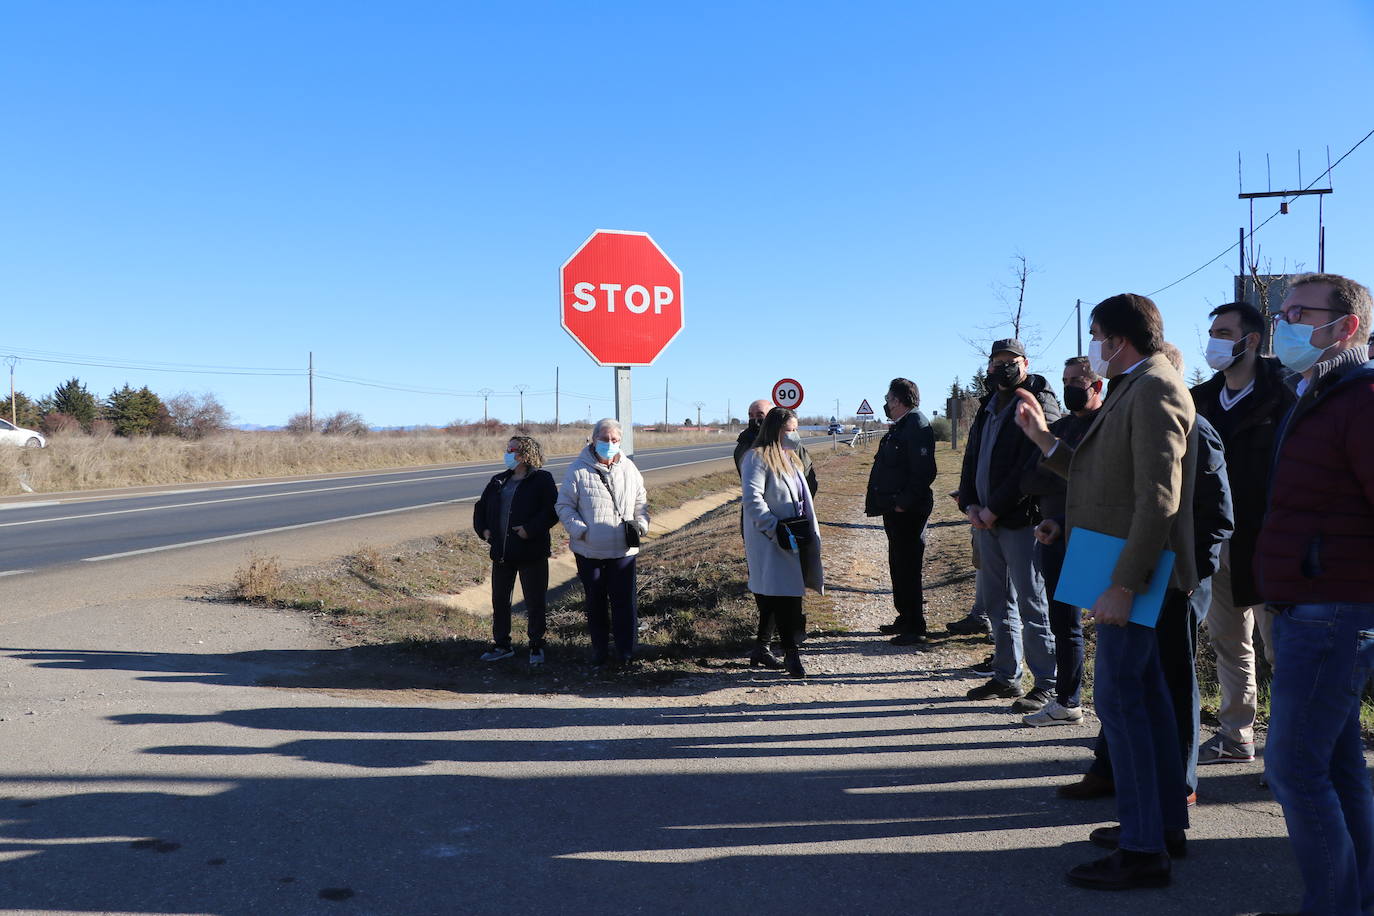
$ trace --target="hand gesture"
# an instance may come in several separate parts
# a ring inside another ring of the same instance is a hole
[[[1036,539],[1042,544],[1048,546],[1057,542],[1062,536],[1062,527],[1059,522],[1053,519],[1044,519],[1036,528],[1034,532]]]
[[[515,526],[512,530],[522,539],[529,539],[529,536],[524,526]]]
[[[1016,406],[1015,421],[1025,434],[1029,438],[1044,452],[1048,452],[1053,446],[1055,438],[1050,432],[1042,409],[1039,403],[1027,389],[1019,388],[1013,392],[1022,402]]]

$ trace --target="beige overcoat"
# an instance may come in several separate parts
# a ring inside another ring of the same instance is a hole
[[[1042,464],[1067,478],[1067,533],[1080,526],[1127,540],[1113,572],[1112,583],[1138,593],[1144,591],[1162,550],[1168,548],[1177,554],[1170,585],[1189,593],[1198,583],[1195,555],[1192,506],[1197,454],[1195,412],[1192,398],[1181,376],[1162,354],[1155,354],[1125,375],[1112,379],[1109,396],[1079,445],[1073,449],[1061,442]]]

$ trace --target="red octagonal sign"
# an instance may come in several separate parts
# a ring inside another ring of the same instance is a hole
[[[604,366],[649,366],[683,328],[682,273],[646,233],[600,229],[592,234],[560,268],[560,315],[562,326],[597,363]]]

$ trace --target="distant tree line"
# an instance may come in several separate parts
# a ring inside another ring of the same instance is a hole
[[[14,419],[20,427],[37,429],[49,435],[86,433],[91,435],[148,436],[175,436],[186,439],[198,439],[227,429],[230,419],[229,412],[212,393],[193,394],[186,392],[165,399],[145,386],[136,389],[128,384],[114,390],[104,399],[97,398],[78,378],[73,377],[56,388],[51,394],[34,399],[20,391],[0,401],[0,419]]]

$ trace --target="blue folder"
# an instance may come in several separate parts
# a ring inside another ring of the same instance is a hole
[[[1122,539],[1077,526],[1070,534],[1064,563],[1054,597],[1058,602],[1082,608],[1091,608],[1096,601],[1111,585],[1112,574],[1126,542]],[[1158,619],[1175,560],[1175,552],[1164,549],[1152,574],[1146,591],[1135,595],[1129,622],[1153,628]]]

